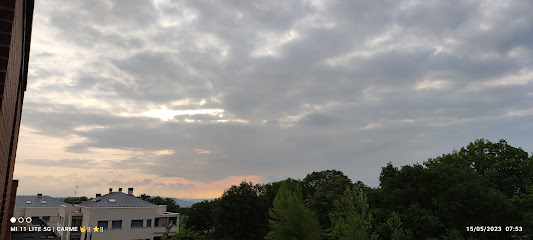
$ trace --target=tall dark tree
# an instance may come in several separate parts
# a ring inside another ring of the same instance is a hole
[[[382,226],[388,212],[397,212],[403,221],[405,229],[412,231],[414,239],[441,238],[452,238],[459,235],[465,238],[472,237],[482,239],[498,238],[505,239],[511,236],[504,232],[487,235],[467,231],[465,226],[502,226],[518,224],[519,214],[516,207],[510,197],[522,191],[529,178],[521,179],[525,175],[511,176],[510,172],[515,172],[519,169],[527,169],[528,164],[520,149],[510,147],[503,141],[496,145],[484,140],[479,140],[459,152],[455,151],[427,161],[422,165],[416,164],[398,169],[389,164],[383,168],[380,178],[380,189],[371,191],[371,200],[380,209],[374,210],[378,221]],[[381,235],[387,238],[387,232],[383,226],[379,227]],[[503,185],[514,189],[510,191],[502,191]],[[506,173],[502,164],[512,170]],[[486,144],[491,146],[487,151]],[[519,165],[523,167],[513,167]]]
[[[372,220],[372,216],[370,212],[367,197],[359,185],[354,185],[351,187],[347,187],[342,197],[334,202],[335,210],[329,215],[332,223],[332,229],[330,234],[334,239],[345,240],[357,240],[378,239],[377,235],[373,233],[371,225]]]
[[[323,233],[322,238],[329,237],[336,239],[363,239],[372,238],[375,231],[381,239],[505,239],[528,239],[533,233],[533,158],[520,148],[512,147],[503,140],[495,143],[480,139],[459,150],[416,164],[396,167],[389,163],[382,168],[379,187],[371,188],[360,182],[353,184],[341,171],[331,170],[310,173],[301,181],[292,179],[260,185],[244,182],[225,191],[222,197],[209,203],[213,207],[211,219],[205,217],[210,215],[208,207],[198,203],[192,214],[204,217],[193,220],[181,239],[193,239],[199,237],[198,233],[210,229],[208,221],[213,220],[216,239],[263,239],[268,233],[268,209],[271,208],[272,231],[266,238],[273,239],[299,239],[306,234],[305,239],[314,239],[316,226],[309,216],[316,215]],[[466,226],[502,226],[502,232],[472,232],[467,230]],[[157,202],[163,199],[142,194],[141,198]],[[506,232],[505,226],[514,226],[523,232]],[[302,195],[297,189],[302,187]]]
[[[264,184],[264,196],[263,200],[264,200],[269,209],[273,207],[274,198],[275,198],[282,184],[286,184],[290,189],[294,189],[298,186],[301,186],[301,181],[290,178],[286,178],[288,179],[280,181]]]
[[[339,170],[326,170],[319,172],[314,172],[306,176],[301,183],[306,206],[315,213],[323,230],[328,230],[332,226],[328,215],[334,210],[334,201],[341,198],[346,188],[351,185],[351,180]]]
[[[214,218],[215,234],[217,239],[240,239],[244,240],[253,239],[263,239],[268,231],[268,208],[263,200],[264,193],[264,189],[263,185],[254,185],[250,182],[243,182],[238,186],[233,186],[224,192],[221,198],[216,199],[213,213]]]
[[[524,237],[521,239],[528,239],[524,236],[528,236],[533,236],[533,185],[530,185],[525,193],[521,193],[514,196],[512,200],[514,205],[516,206],[518,210],[521,214],[519,221],[520,225],[518,225],[522,227],[522,232],[516,232],[516,234]],[[533,158],[533,156],[530,157]]]
[[[387,224],[390,228],[391,236],[390,240],[405,240],[412,239],[412,237],[410,231],[405,231],[401,224],[403,224],[399,216],[396,212],[392,212],[394,213],[391,213],[391,217],[387,220]]]
[[[181,212],[181,209],[174,199],[170,198],[163,198],[158,196],[154,197],[152,197],[149,195],[145,194],[141,194],[141,195],[137,197],[145,201],[152,203],[156,205],[166,205],[167,207],[167,211],[172,212],[178,213]]]
[[[469,163],[473,169],[477,172],[486,177],[496,189],[504,193],[507,197],[511,197],[516,194],[521,193],[525,193],[528,186],[533,184],[533,161],[528,157],[528,153],[520,148],[512,147],[504,140],[494,143],[484,139],[479,139],[474,142],[469,144],[466,148],[462,148],[457,154],[463,159]]]
[[[271,230],[268,234],[265,239],[278,240],[292,239],[293,240],[317,240],[321,239],[321,233],[318,221],[312,212],[305,207],[303,201],[301,189],[299,185],[297,185],[290,189],[287,183],[283,182],[280,187],[278,192],[273,202],[273,207],[269,213],[271,219],[269,223],[270,223]]]
[[[213,220],[213,214],[214,202],[209,201],[205,200],[204,201],[193,204],[190,208],[187,221],[185,227],[187,229],[203,233],[205,232],[208,236],[210,230],[214,227]]]

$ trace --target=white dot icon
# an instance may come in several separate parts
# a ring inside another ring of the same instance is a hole
[[[10,219],[11,223],[14,223],[18,220],[14,217],[13,217]]]

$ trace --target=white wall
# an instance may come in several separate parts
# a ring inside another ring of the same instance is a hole
[[[15,218],[24,217],[24,218],[29,217],[37,217],[50,216],[50,226],[54,227],[55,226],[58,219],[58,213],[59,207],[30,207],[26,208],[15,208],[14,212],[14,216]]]
[[[65,222],[61,225],[58,221],[58,226],[70,226],[70,220],[72,213],[83,216],[82,221],[82,227],[90,228],[90,232],[81,233],[80,239],[84,239],[85,235],[88,234],[92,236],[92,240],[132,239],[153,239],[154,236],[161,236],[164,231],[164,227],[154,227],[156,217],[177,217],[179,225],[179,214],[163,214],[166,210],[166,206],[161,206],[154,208],[93,208],[74,206],[62,206],[59,210],[60,215],[65,217]],[[108,221],[108,228],[101,232],[94,232],[92,228],[98,226],[98,221]],[[131,220],[143,220],[143,228],[131,228]],[[122,220],[122,228],[118,229],[112,229],[112,220]],[[71,233],[67,232],[60,232],[62,239],[66,240],[70,238]],[[179,227],[175,226],[170,230],[170,235],[178,231]],[[146,226],[148,218],[151,220],[151,227]]]

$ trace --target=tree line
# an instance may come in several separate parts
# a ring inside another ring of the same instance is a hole
[[[378,187],[369,187],[359,181],[354,183],[342,171],[330,170],[311,173],[301,180],[291,179],[265,184],[255,184],[245,181],[226,190],[221,197],[214,200],[195,203],[184,215],[181,231],[171,239],[354,239],[528,239],[533,238],[533,157],[520,148],[512,147],[504,140],[493,142],[480,138],[459,150],[430,159],[422,163],[397,167],[390,163],[382,167]],[[486,232],[478,232],[482,227]]]

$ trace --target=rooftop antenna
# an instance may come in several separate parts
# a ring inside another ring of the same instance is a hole
[[[77,195],[78,185],[76,185],[75,190],[74,194],[75,192],[75,196],[74,196],[76,199]]]

